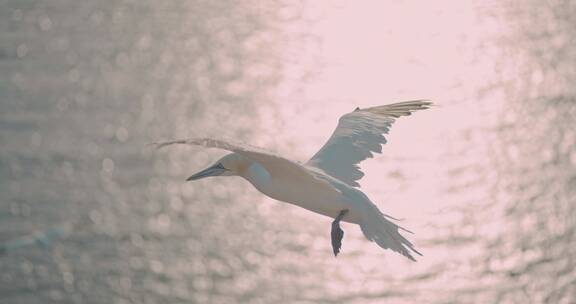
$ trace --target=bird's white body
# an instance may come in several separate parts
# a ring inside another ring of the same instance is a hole
[[[265,168],[257,163],[252,163],[246,175],[242,176],[250,182],[257,190],[270,197],[277,200],[293,204],[314,212],[333,218],[337,216],[341,210],[348,209],[349,213],[343,219],[344,221],[359,224],[360,216],[354,207],[354,201],[349,199],[340,191],[335,187],[338,182],[332,179],[333,184],[320,182],[314,183],[305,182],[297,176],[285,176],[277,178],[272,178]],[[310,173],[320,180],[329,181],[331,180],[330,176],[303,166],[303,168],[310,171]],[[350,187],[349,191],[359,191]],[[347,187],[344,183],[340,187]]]
[[[171,141],[157,144],[161,147],[174,144],[187,144],[218,148],[234,152],[223,157],[212,166],[192,176],[187,180],[194,180],[209,176],[235,175],[243,177],[262,193],[274,199],[296,205],[311,211],[336,219],[336,224],[341,220],[358,224],[366,238],[377,243],[380,247],[393,250],[413,260],[412,253],[420,254],[409,241],[400,234],[399,230],[408,231],[391,221],[391,217],[382,213],[374,203],[359,189],[358,181],[364,175],[357,164],[367,158],[373,157],[373,153],[381,153],[381,146],[387,142],[383,135],[387,133],[397,117],[410,115],[414,111],[428,108],[432,104],[423,100],[416,100],[365,109],[358,109],[341,117],[338,126],[326,144],[305,164],[298,163],[270,152],[243,144],[234,144],[229,141],[205,138]]]

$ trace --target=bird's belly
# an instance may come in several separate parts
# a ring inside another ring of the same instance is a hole
[[[360,216],[353,207],[351,202],[347,200],[344,196],[338,193],[326,193],[319,191],[315,191],[318,189],[304,189],[300,187],[294,187],[290,189],[286,187],[278,188],[270,187],[266,189],[259,189],[261,192],[274,199],[296,205],[316,213],[324,215],[331,218],[335,218],[344,209],[350,210],[342,220],[346,222],[356,223],[360,223]]]

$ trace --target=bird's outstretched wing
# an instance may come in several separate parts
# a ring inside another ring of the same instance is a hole
[[[231,141],[212,138],[190,138],[192,139],[177,140],[153,143],[158,149],[169,145],[180,144],[202,146],[212,148],[217,148],[237,153],[258,163],[264,167],[273,178],[276,177],[284,179],[293,179],[302,180],[328,191],[337,191],[328,183],[315,177],[302,165],[266,150],[245,144],[235,143]]]
[[[381,153],[383,144],[387,141],[383,134],[387,134],[396,117],[411,115],[415,111],[429,108],[433,104],[426,100],[414,100],[363,109],[358,109],[342,116],[333,134],[321,149],[308,161],[306,165],[317,167],[332,176],[354,187],[360,186],[357,181],[363,177],[364,173],[360,171],[358,164],[365,159],[373,157],[373,153]]]

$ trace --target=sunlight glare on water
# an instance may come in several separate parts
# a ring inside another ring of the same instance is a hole
[[[575,61],[574,1],[522,2],[439,1],[304,1],[299,3],[276,1],[170,1],[44,2],[33,0],[0,3],[0,245],[0,303],[569,303],[574,301],[576,282],[574,278],[576,159]],[[397,121],[381,154],[363,163],[362,189],[385,212],[401,219],[401,224],[416,233],[408,236],[424,254],[416,264],[365,240],[358,227],[346,223],[343,252],[335,259],[329,246],[330,219],[264,197],[240,178],[211,178],[187,184],[184,180],[225,153],[186,146],[156,151],[145,145],[158,140],[196,136],[221,136],[261,146],[295,160],[306,161],[331,134],[340,116],[354,109],[419,98],[432,99],[437,106]]]

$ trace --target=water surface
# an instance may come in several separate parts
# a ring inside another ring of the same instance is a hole
[[[421,1],[338,1],[334,2],[184,1],[169,2],[114,0],[95,2],[26,0],[0,2],[0,245],[0,303],[276,303],[571,303],[576,293],[574,250],[576,242],[576,126],[574,2],[568,1],[488,2],[464,1],[423,5]],[[339,116],[355,108],[417,98],[432,98],[438,106],[397,122],[382,155],[362,164],[366,173],[362,189],[386,212],[403,219],[401,223],[417,233],[410,236],[425,255],[415,264],[364,240],[358,228],[347,224],[343,252],[336,260],[331,256],[328,219],[264,197],[240,178],[212,179],[185,184],[184,179],[225,152],[185,147],[155,151],[145,145],[156,140],[200,136],[223,136],[265,147],[302,162],[315,152],[333,129]]]

